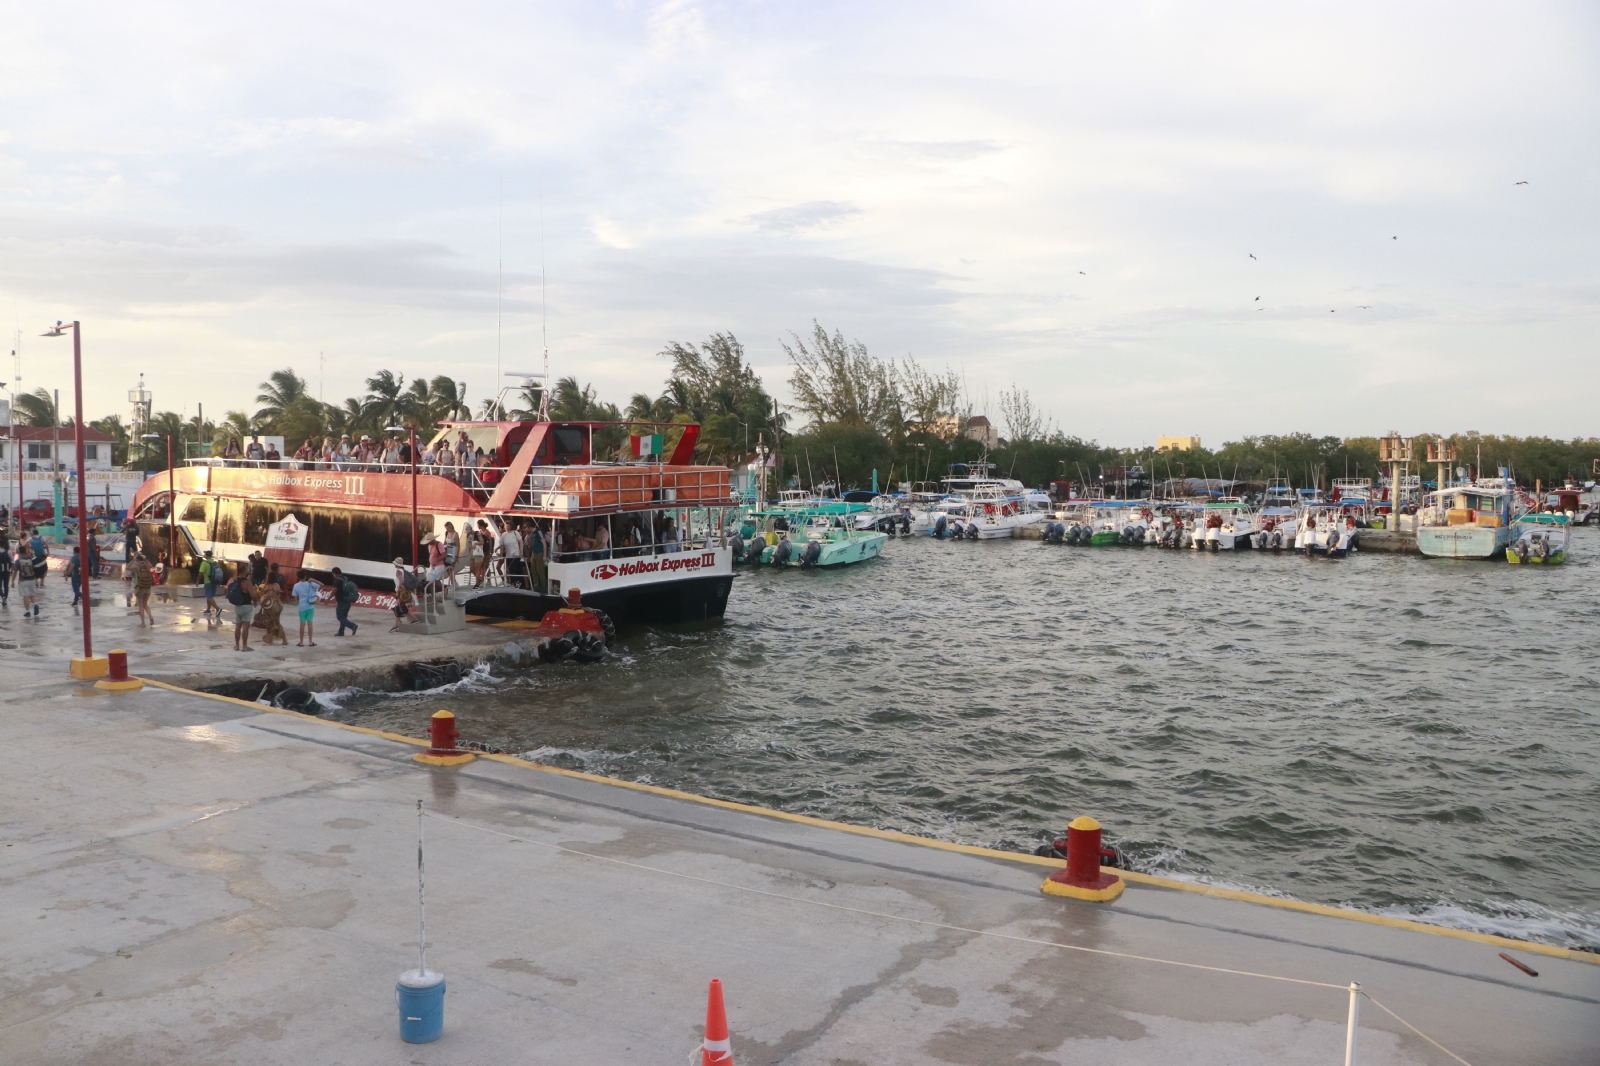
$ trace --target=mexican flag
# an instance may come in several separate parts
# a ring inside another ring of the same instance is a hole
[[[663,439],[661,434],[651,434],[647,435],[630,435],[630,449],[633,457],[643,457],[658,456],[662,453]]]

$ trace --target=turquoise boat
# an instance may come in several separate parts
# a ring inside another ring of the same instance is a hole
[[[823,568],[854,564],[878,557],[889,534],[873,529],[855,529],[847,515],[835,513],[810,513],[802,511],[780,510],[753,513],[748,516],[758,527],[757,537],[764,537],[769,543],[760,551],[760,565],[792,566],[802,568]],[[787,529],[779,529],[780,519]]]

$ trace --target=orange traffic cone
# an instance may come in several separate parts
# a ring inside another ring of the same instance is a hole
[[[702,1045],[701,1066],[732,1066],[731,1044],[723,997],[722,985],[719,979],[711,979],[709,989],[705,1035]]]

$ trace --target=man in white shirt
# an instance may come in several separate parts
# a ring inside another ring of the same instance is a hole
[[[514,587],[526,587],[526,578],[521,537],[513,525],[508,522],[498,539],[498,543],[503,564],[506,583]]]
[[[349,467],[352,452],[350,434],[344,434],[339,444],[335,450],[335,459],[336,469],[343,471]]]
[[[259,467],[265,456],[265,449],[257,435],[252,435],[251,441],[245,451],[245,458],[251,461],[251,465]]]

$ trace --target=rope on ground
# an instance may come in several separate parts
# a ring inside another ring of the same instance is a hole
[[[1420,1030],[1378,1001],[1363,989],[1360,994],[1417,1035],[1464,1066],[1472,1066],[1468,1062]]]
[[[1149,962],[1191,969],[1336,990],[1349,993],[1349,986],[1119,952],[978,929],[853,907],[735,884],[714,879],[645,865],[522,836],[425,810],[426,816],[488,834],[576,856],[661,875],[797,903],[931,928],[1110,957]],[[1363,991],[1362,995],[1426,1041],[1465,1066],[1471,1065]]]

